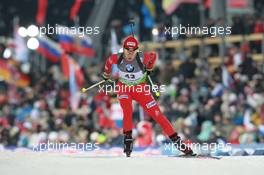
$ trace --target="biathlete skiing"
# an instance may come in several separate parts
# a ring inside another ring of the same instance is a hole
[[[151,93],[149,93],[149,88],[145,88],[148,84],[147,82],[148,76],[152,70],[157,59],[157,54],[154,52],[147,52],[143,53],[139,52],[138,41],[131,35],[124,40],[123,47],[123,53],[111,55],[107,60],[105,64],[103,75],[104,80],[106,81],[110,80],[110,76],[113,64],[117,64],[118,70],[118,76],[119,74],[117,85],[120,87],[124,87],[125,91],[121,90],[117,91],[117,97],[119,101],[123,111],[123,123],[124,145],[124,152],[129,158],[133,148],[132,128],[133,130],[132,115],[133,111],[132,106],[132,100],[134,100],[143,108],[146,113],[160,125],[163,131],[170,139],[177,149],[178,149],[188,156],[195,156],[191,148],[185,144],[175,131],[172,125],[169,121],[164,115],[161,111],[156,101]],[[133,91],[138,88],[125,88],[132,86],[137,87],[143,90],[141,91]]]

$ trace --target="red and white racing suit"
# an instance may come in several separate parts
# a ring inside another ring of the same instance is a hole
[[[132,99],[138,102],[149,116],[151,116],[161,127],[167,136],[172,136],[175,132],[171,124],[161,111],[155,100],[152,95],[149,91],[149,88],[144,86],[149,86],[146,82],[147,74],[141,69],[137,59],[136,58],[131,61],[129,61],[123,58],[121,62],[119,63],[120,55],[116,54],[112,54],[107,60],[104,68],[104,72],[105,76],[109,76],[111,72],[113,64],[119,64],[118,66],[119,79],[118,80],[117,86],[122,87],[117,92],[118,98],[121,106],[123,110],[123,132],[125,133],[131,131],[133,127],[132,118],[133,109],[132,108]],[[140,60],[148,71],[152,70],[156,60],[157,56],[155,52],[148,52],[150,53],[145,53],[140,56],[139,54],[137,55],[140,59]]]

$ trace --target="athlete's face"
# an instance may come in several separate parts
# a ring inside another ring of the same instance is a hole
[[[125,59],[129,60],[130,61],[134,59],[136,55],[137,51],[137,49],[133,50],[135,49],[130,49],[124,48],[124,53]]]

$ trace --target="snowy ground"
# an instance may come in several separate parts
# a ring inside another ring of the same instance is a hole
[[[140,154],[136,154],[130,158],[118,155],[103,155],[95,156],[84,153],[50,153],[26,152],[0,151],[0,174],[3,175],[115,175],[124,174],[142,175],[140,174],[149,175],[163,175],[167,174],[182,175],[180,174],[189,175],[221,175],[254,175],[263,174],[264,162],[264,156],[246,156],[242,157],[238,156],[232,157],[224,157],[220,160],[204,159],[177,158],[173,157],[153,155],[145,156],[140,156]]]

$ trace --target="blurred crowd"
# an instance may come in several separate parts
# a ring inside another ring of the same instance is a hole
[[[220,140],[236,144],[256,143],[264,142],[264,97],[263,64],[258,64],[251,59],[249,52],[243,52],[240,48],[231,47],[225,65],[221,67],[215,67],[209,66],[206,59],[195,63],[192,58],[187,57],[176,70],[171,65],[171,61],[164,63],[157,62],[157,67],[153,73],[156,80],[166,85],[166,91],[160,96],[159,103],[161,108],[181,136],[196,142],[216,142]],[[0,143],[6,146],[19,146],[32,147],[47,140],[57,142],[96,142],[107,146],[122,145],[122,130],[111,116],[111,112],[113,105],[118,103],[115,95],[98,94],[94,91],[87,94],[82,94],[78,110],[73,112],[70,108],[68,82],[62,80],[62,75],[57,65],[53,65],[48,70],[39,80],[25,88],[20,88],[2,81],[0,83]],[[145,115],[145,121],[140,121],[138,107],[135,105],[134,117],[135,135],[137,146],[147,146],[161,144],[165,139],[160,128],[152,119]],[[94,82],[100,80],[99,74],[85,73]],[[240,63],[234,62],[234,57],[239,57]]]
[[[264,88],[263,63],[259,64],[253,61],[248,51],[244,52],[244,48],[238,48],[235,46],[229,48],[229,54],[223,66],[209,67],[206,60],[201,60],[197,63],[188,58],[180,65],[176,74],[172,75],[168,89],[161,102],[162,109],[170,112],[171,120],[175,122],[175,126],[178,132],[182,134],[184,138],[189,138],[194,141],[203,142],[215,142],[222,141],[234,144],[240,144],[263,143],[264,135]],[[161,72],[166,70],[166,72],[172,71],[168,64]],[[240,63],[235,63],[237,58]]]

